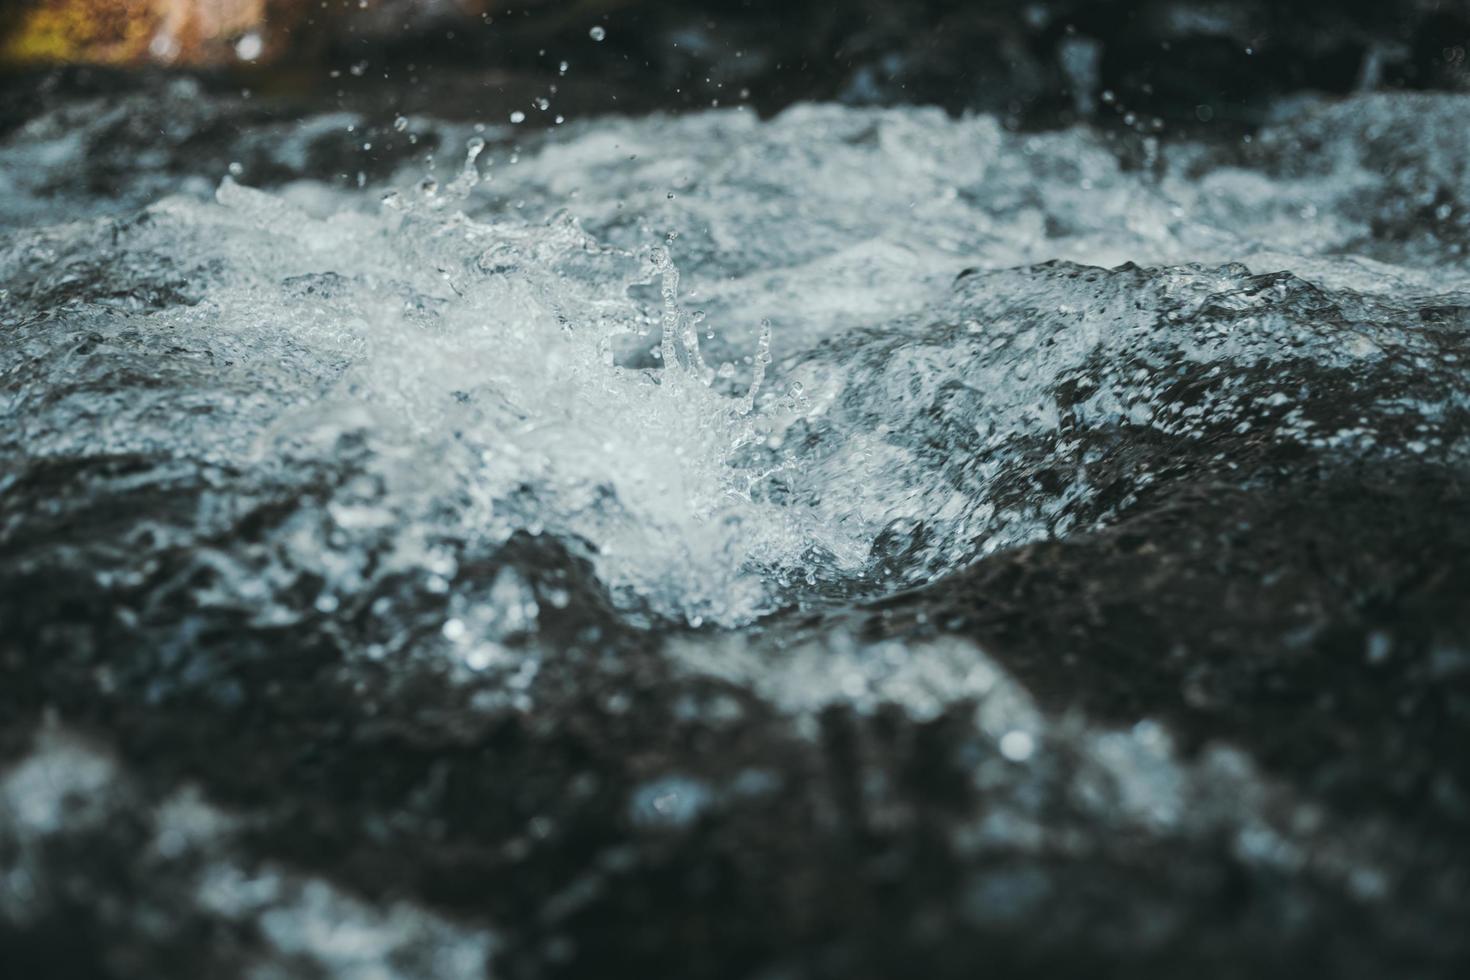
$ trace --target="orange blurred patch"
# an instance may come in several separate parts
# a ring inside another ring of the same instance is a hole
[[[0,42],[0,63],[16,66],[63,63],[81,63],[119,65],[162,64],[207,65],[267,57],[266,13],[267,0],[34,0],[13,17],[13,27]]]

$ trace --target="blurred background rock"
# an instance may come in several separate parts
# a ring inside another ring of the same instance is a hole
[[[391,99],[402,108],[454,116],[476,112],[482,96],[552,79],[563,89],[560,102],[585,112],[691,108],[746,102],[767,113],[799,100],[826,99],[855,104],[917,103],[997,113],[1014,125],[1056,125],[1087,116],[1142,127],[1258,122],[1274,99],[1300,91],[1343,93],[1361,88],[1469,89],[1470,0],[1302,0],[1291,4],[1268,0],[852,0],[846,3],[793,0],[275,0],[8,0],[0,14],[0,70],[31,79],[59,65],[182,70],[222,84],[249,84],[261,92],[358,103]]]

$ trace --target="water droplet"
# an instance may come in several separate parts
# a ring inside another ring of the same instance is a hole
[[[525,113],[519,110],[515,110],[510,113],[509,118],[512,124],[519,124],[525,121]]]
[[[264,42],[260,35],[252,32],[241,37],[235,46],[235,53],[240,60],[251,61],[258,59],[264,50]]]
[[[590,29],[589,34],[592,40],[600,42],[606,38],[606,32],[604,28],[600,26],[595,26]]]
[[[395,118],[393,125],[394,130],[398,132],[404,132],[408,127],[408,119],[405,117],[400,115]]]
[[[1019,763],[1028,760],[1033,754],[1035,747],[1034,738],[1028,733],[1018,730],[1013,730],[1004,734],[1000,739],[999,746],[1002,755],[1010,761]]]

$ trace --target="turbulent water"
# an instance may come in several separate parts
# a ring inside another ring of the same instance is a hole
[[[1029,853],[1096,830],[1168,841],[1236,840],[1235,860],[1273,875],[1311,869],[1302,899],[1313,923],[1342,921],[1318,893],[1373,902],[1436,864],[1349,813],[1313,823],[1303,813],[1317,790],[1274,783],[1233,747],[1185,761],[1155,722],[1115,731],[1047,710],[969,640],[935,635],[932,623],[975,607],[943,598],[945,584],[1027,544],[1084,540],[1141,514],[1169,514],[1177,485],[1206,501],[1294,486],[1281,473],[1465,474],[1470,458],[1470,169],[1465,97],[1398,95],[1288,104],[1253,137],[1206,143],[1072,131],[1012,133],[991,117],[803,105],[764,121],[742,110],[551,125],[452,125],[415,117],[380,126],[344,113],[287,123],[179,85],[163,96],[76,101],[39,115],[0,144],[0,531],[12,627],[76,668],[22,685],[41,705],[75,704],[62,679],[102,692],[73,712],[110,726],[135,704],[157,712],[193,697],[228,715],[267,698],[299,699],[304,677],[257,678],[250,665],[333,650],[333,673],[309,681],[362,698],[362,724],[398,699],[431,711],[403,677],[440,677],[460,731],[505,714],[563,719],[579,685],[569,651],[651,650],[666,675],[728,684],[811,740],[834,703],[867,717],[890,704],[920,724],[970,703],[984,763],[973,777],[1002,815],[944,832],[959,854]],[[411,976],[470,976],[498,942],[422,911],[374,911],[362,867],[314,884],[216,854],[209,866],[139,877],[156,902],[216,922],[256,921],[267,960],[353,977],[380,960]],[[732,760],[727,783],[686,763],[632,774],[618,811],[633,833],[670,832],[774,791],[770,773]],[[973,928],[1058,921],[1063,873],[1016,866],[960,885]],[[96,814],[58,825],[46,812],[13,823],[9,839],[46,901],[0,904],[14,927],[70,900],[41,843],[95,831]],[[17,801],[32,768],[67,752],[85,792],[135,794],[106,753],[55,732],[6,778]],[[1384,942],[1419,947],[1462,885],[1425,879]],[[224,815],[173,798],[141,839],[162,841],[180,819],[221,849]],[[879,600],[918,594],[911,627],[856,625]],[[1464,679],[1463,636],[1425,639],[1438,676]],[[1128,936],[1201,928],[1154,895],[1151,925],[1114,925]],[[310,935],[312,914],[380,937],[344,946]],[[571,954],[551,938],[505,954],[553,970]],[[1202,563],[1249,523],[1248,513],[1189,546]],[[641,697],[636,686],[594,694],[616,716]],[[140,719],[117,753],[146,758],[150,727]],[[719,728],[722,701],[670,709]],[[1107,608],[1091,585],[1059,600],[1068,608]],[[416,888],[417,899],[466,914],[462,898]],[[1367,659],[1388,659],[1391,642],[1369,631]],[[1191,679],[1185,696],[1207,702],[1210,682]],[[1299,621],[1263,625],[1294,643]],[[270,860],[316,864],[294,846]],[[474,928],[511,929],[505,909]],[[1157,894],[1197,894],[1183,877]],[[414,942],[461,959],[424,960]],[[192,762],[156,785],[200,775]],[[249,793],[216,787],[224,805]]]
[[[86,164],[85,126],[65,115],[38,118],[5,151],[7,237],[0,267],[6,287],[6,456],[13,463],[141,456],[206,468],[215,486],[199,513],[134,530],[152,545],[195,549],[201,603],[245,608],[262,624],[363,602],[391,576],[451,592],[465,556],[490,554],[518,531],[552,536],[587,556],[622,606],[680,620],[736,626],[833,586],[882,591],[954,570],[993,550],[1105,520],[1124,500],[1101,502],[1075,431],[1125,426],[1185,440],[1221,423],[1278,425],[1303,444],[1378,454],[1463,454],[1435,425],[1464,402],[1454,357],[1419,327],[1421,310],[1453,306],[1467,283],[1459,202],[1469,146],[1455,98],[1402,102],[1371,100],[1299,111],[1234,154],[1171,145],[1128,167],[1094,134],[1014,135],[986,117],[953,121],[935,112],[798,107],[765,124],[743,111],[581,125],[520,142],[507,126],[476,135],[415,121],[398,138],[426,130],[456,166],[435,177],[414,153],[385,183],[347,191],[305,179],[263,192],[241,176],[136,174],[106,196],[74,202],[45,182]],[[1382,408],[1418,438],[1385,442],[1375,424],[1326,431],[1310,419],[1311,394],[1288,375],[1297,360],[1349,371],[1396,364],[1426,395]],[[456,595],[451,643],[526,622],[517,601]],[[247,513],[284,494],[297,501],[249,548],[228,530]],[[1172,397],[1177,378],[1192,371],[1216,379],[1196,405]],[[1274,384],[1231,377],[1275,364],[1287,374]],[[1017,480],[1044,466],[1053,485],[1016,492]],[[1408,186],[1381,186],[1386,165]],[[310,123],[348,131],[352,118]]]

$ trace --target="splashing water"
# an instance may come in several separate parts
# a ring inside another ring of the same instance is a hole
[[[428,529],[449,520],[449,533],[503,542],[517,529],[586,541],[603,581],[665,614],[730,622],[754,616],[770,601],[746,570],[752,562],[790,563],[806,545],[794,522],[769,519],[751,501],[765,475],[736,460],[742,449],[761,442],[761,416],[753,411],[770,340],[765,334],[753,381],[740,399],[715,390],[690,319],[678,305],[678,268],[664,245],[637,254],[596,244],[566,215],[544,227],[478,222],[454,210],[475,184],[474,163],[484,144],[474,141],[461,174],[441,193],[391,199],[380,216],[338,216],[322,221],[280,211],[280,201],[226,181],[217,197],[222,208],[268,238],[260,250],[278,253],[275,228],[290,227],[298,248],[258,279],[230,287],[251,292],[247,308],[233,292],[234,310],[289,307],[318,289],[312,265],[351,246],[352,283],[326,283],[324,298],[338,310],[321,351],[350,348],[356,355],[317,402],[283,412],[257,442],[268,459],[306,443],[326,448],[358,432],[371,453],[370,472],[383,486],[401,524]],[[658,334],[657,370],[621,366],[612,351],[619,338],[645,338]],[[651,310],[628,294],[651,282],[659,286],[662,306]],[[311,345],[320,335],[293,323],[290,342]],[[211,222],[226,215],[191,212],[183,220]],[[453,514],[434,516],[453,497]],[[276,281],[293,287],[270,296]],[[344,306],[358,315],[342,321]]]
[[[327,541],[288,542],[290,576],[309,568],[323,579],[323,599],[363,586],[363,562],[340,537],[394,528],[391,553],[376,571],[453,565],[443,540],[498,543],[525,529],[583,542],[608,586],[661,614],[730,622],[756,616],[772,599],[749,566],[796,562],[808,544],[797,520],[765,512],[755,499],[772,468],[767,453],[751,453],[764,442],[765,415],[755,407],[769,348],[769,325],[764,327],[753,379],[740,397],[730,394],[701,357],[696,321],[679,306],[679,273],[668,246],[632,251],[599,245],[567,214],[544,224],[474,220],[458,210],[479,180],[475,164],[486,144],[472,138],[462,170],[442,191],[432,180],[409,194],[390,193],[377,213],[353,209],[319,216],[282,198],[223,179],[212,205],[173,197],[142,212],[140,248],[191,252],[202,272],[189,304],[123,320],[103,309],[83,313],[67,342],[83,335],[145,351],[184,349],[219,366],[206,383],[221,403],[180,427],[171,396],[197,400],[205,391],[167,393],[153,402],[123,406],[90,439],[95,452],[122,453],[156,448],[203,453],[211,464],[281,477],[323,458],[360,459],[361,466],[321,504],[334,528]],[[80,435],[73,423],[100,408],[78,391],[21,422],[16,441],[33,453],[60,452]],[[659,334],[656,369],[622,365],[613,350],[620,340],[643,343]],[[22,323],[41,344],[60,339],[40,323]],[[633,295],[651,283],[660,289],[661,305],[645,303]],[[247,576],[234,586],[258,590]]]
[[[552,536],[586,557],[625,611],[735,625],[829,588],[881,591],[950,571],[994,550],[1107,519],[1081,432],[1123,426],[1196,439],[1212,424],[1240,424],[1274,392],[1245,390],[1239,372],[1306,359],[1351,372],[1379,363],[1414,364],[1431,392],[1412,411],[1432,452],[1463,452],[1437,436],[1436,419],[1464,404],[1462,378],[1403,318],[1455,303],[1468,282],[1457,211],[1430,241],[1384,235],[1398,199],[1362,196],[1384,141],[1338,142],[1328,159],[1300,157],[1297,142],[1355,108],[1327,108],[1268,130],[1243,159],[1183,143],[1158,157],[1158,173],[1132,171],[1094,134],[1011,135],[989,118],[950,120],[937,114],[800,107],[764,124],[741,111],[572,125],[521,150],[498,129],[439,127],[439,145],[466,145],[462,164],[425,179],[416,159],[380,187],[355,192],[304,179],[268,192],[225,177],[216,192],[143,168],[111,203],[49,197],[22,163],[86,167],[76,118],[41,118],[5,148],[9,233],[0,260],[8,292],[4,453],[10,461],[138,455],[208,467],[223,488],[199,516],[165,532],[190,538],[212,571],[206,600],[254,607],[262,621],[291,620],[300,588],[329,610],[404,574],[447,589],[460,563],[525,533]],[[242,512],[293,486],[297,501],[285,523],[256,544],[215,538]],[[1451,145],[1413,149],[1409,178],[1425,185],[1464,182]],[[1210,411],[1182,410],[1164,376],[1223,370]],[[1403,117],[1403,106],[1367,100],[1363,108],[1387,132]],[[1301,442],[1319,438],[1302,416],[1282,430]],[[305,157],[284,143],[274,149],[282,167]],[[1413,111],[1453,112],[1430,99]]]
[[[739,111],[536,125],[329,114],[291,122],[181,83],[161,97],[76,98],[0,138],[0,709],[0,849],[21,869],[0,892],[0,931],[43,950],[80,933],[113,973],[356,977],[577,976],[599,957],[657,977],[686,962],[709,975],[967,974],[976,964],[1109,962],[1148,976],[1244,949],[1255,974],[1312,957],[1356,975],[1460,975],[1466,858],[1466,528],[1470,526],[1470,138],[1463,97],[1380,96],[1292,105],[1247,143],[1009,131],[991,118],[801,105],[767,121]]]

